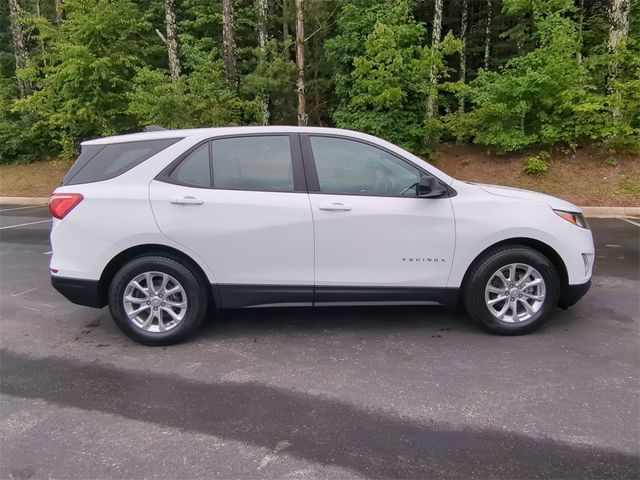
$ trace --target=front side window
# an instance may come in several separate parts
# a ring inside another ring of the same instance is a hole
[[[280,136],[265,136],[226,138],[214,140],[212,144],[214,188],[225,189],[290,192],[294,190],[291,153],[289,135]]]
[[[402,160],[380,149],[358,141],[332,137],[311,136],[310,140],[321,192],[323,193],[383,196],[417,196],[420,171]]]
[[[209,150],[209,143],[207,142],[197,148],[186,157],[170,175],[170,178],[183,185],[198,187],[210,187],[211,185]]]

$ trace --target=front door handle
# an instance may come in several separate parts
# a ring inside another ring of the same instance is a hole
[[[195,197],[191,196],[185,196],[183,197],[175,197],[170,200],[172,204],[185,205],[201,205],[204,203],[203,200],[201,200]]]
[[[352,209],[351,206],[336,202],[329,204],[321,205],[318,209],[325,211],[349,211]]]

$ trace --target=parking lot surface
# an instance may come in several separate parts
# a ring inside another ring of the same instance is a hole
[[[580,303],[566,311],[558,309],[551,321],[536,333],[520,337],[495,337],[478,330],[465,316],[433,307],[261,309],[227,312],[220,318],[209,318],[194,341],[171,347],[145,347],[135,344],[117,330],[106,309],[96,310],[72,305],[50,287],[48,270],[50,221],[45,207],[0,206],[0,478],[445,478],[639,478],[640,472],[639,244],[640,220],[592,219],[597,255],[593,288]]]

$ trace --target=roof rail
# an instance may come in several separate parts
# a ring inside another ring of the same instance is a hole
[[[144,131],[147,132],[162,131],[167,130],[167,129],[161,126],[155,125],[148,125],[144,127]]]

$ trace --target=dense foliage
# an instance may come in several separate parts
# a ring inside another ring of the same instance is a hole
[[[433,32],[438,0],[304,0],[304,58],[306,113],[310,125],[338,126],[372,133],[426,156],[439,141],[474,142],[498,151],[517,151],[532,147],[572,147],[588,143],[605,144],[614,149],[640,149],[640,2],[633,2],[626,31],[612,47],[614,24],[611,0],[532,0],[473,1],[446,0],[441,4],[442,34],[434,44]],[[294,0],[262,0],[269,10],[265,20],[266,42],[259,44],[260,0],[233,0],[238,82],[228,82],[223,55],[223,11],[220,0],[175,0],[179,74],[171,76],[167,56],[165,2],[157,0],[0,0],[0,163],[25,162],[48,156],[74,156],[82,139],[140,130],[144,125],[156,124],[171,128],[297,122],[295,41],[296,15]],[[27,53],[26,66],[17,69],[10,18],[24,31]],[[18,5],[17,15],[11,14],[11,1]],[[435,101],[435,114],[426,106]]]

